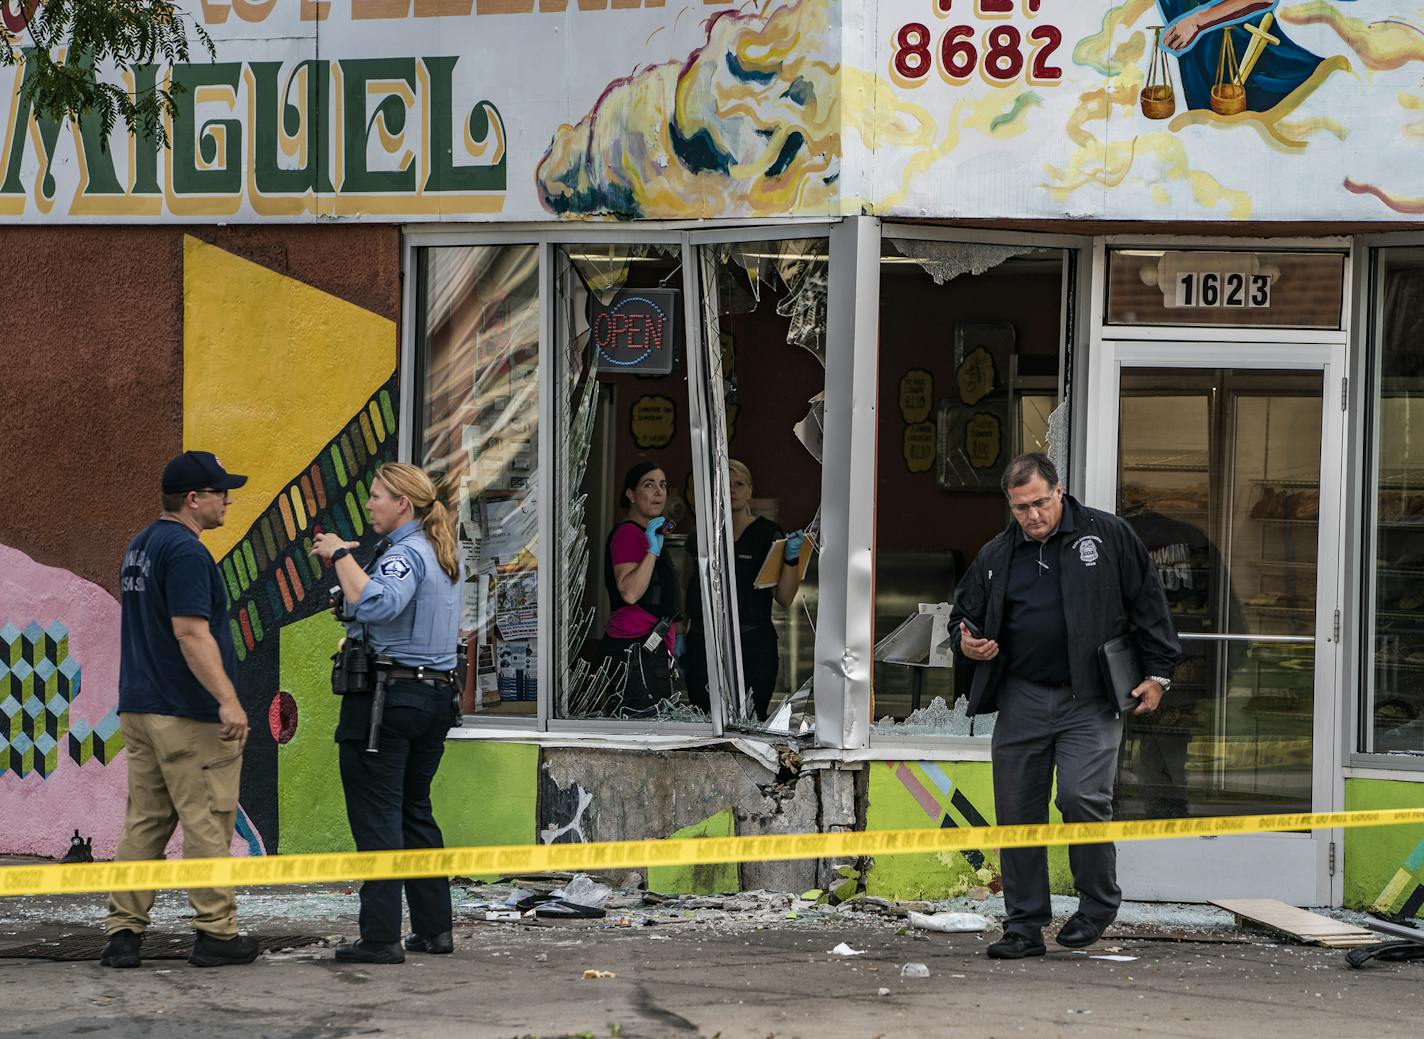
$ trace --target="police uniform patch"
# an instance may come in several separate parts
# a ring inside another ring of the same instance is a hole
[[[381,575],[398,580],[404,580],[411,572],[410,564],[403,558],[399,556],[393,556],[382,561],[379,568]]]

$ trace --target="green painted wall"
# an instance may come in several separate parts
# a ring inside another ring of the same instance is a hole
[[[738,865],[733,863],[688,866],[650,867],[647,873],[647,890],[663,894],[703,895],[733,893],[740,890],[740,877]],[[735,836],[735,820],[733,810],[729,807],[702,821],[670,834],[669,839],[716,838]]]
[[[908,762],[870,762],[866,829],[875,830],[940,828],[940,821],[946,813],[962,827],[971,823],[951,800],[957,790],[989,824],[995,822],[991,766],[984,762]],[[866,881],[869,894],[902,899],[935,899],[953,897],[983,883],[962,854],[957,852],[934,855],[899,855],[877,859]],[[1066,849],[1050,849],[1049,864],[1053,892],[1065,895],[1073,890]],[[984,866],[996,879],[1000,874],[997,851],[983,848]],[[1062,821],[1058,811],[1051,807],[1051,822]],[[930,815],[929,804],[936,805],[937,817]],[[910,774],[908,782],[900,771],[902,767]]]
[[[1416,915],[1424,915],[1424,827],[1417,826],[1351,827],[1344,831],[1344,901],[1347,906],[1397,912],[1412,906]],[[1424,783],[1357,779],[1346,779],[1345,784],[1345,808],[1350,811],[1424,807]]]
[[[528,845],[536,843],[539,754],[538,745],[502,743],[488,740],[449,740],[432,791],[434,811],[448,846]]]
[[[342,635],[341,627],[329,613],[324,612],[282,627],[280,634],[280,688],[293,696],[297,706],[297,726],[291,741],[277,747],[277,793],[280,852],[284,854],[342,851],[354,849],[347,823],[339,775],[337,745],[332,741],[339,711],[339,698],[331,693],[331,657]]]
[[[330,657],[341,636],[340,626],[325,612],[283,627],[280,635],[281,688],[291,694],[297,703],[298,723],[293,739],[278,748],[278,800],[280,847],[282,854],[352,850],[340,782],[337,748],[332,738],[339,710],[339,699],[330,692]],[[535,843],[536,836],[539,751],[535,745],[456,740],[449,742],[432,790],[435,814],[449,846]]]

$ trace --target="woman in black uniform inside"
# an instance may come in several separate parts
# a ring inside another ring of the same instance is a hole
[[[800,587],[800,553],[803,548],[803,534],[799,530],[787,536],[773,520],[755,515],[751,506],[754,484],[749,468],[734,458],[728,464],[734,543],[736,588],[744,682],[758,720],[766,720],[779,671],[779,640],[772,621],[772,601],[789,608]],[[699,581],[694,575],[688,593],[688,615],[695,629],[685,640],[684,668],[688,679],[689,697],[692,703],[706,711],[710,709],[704,640],[702,631]],[[774,588],[755,589],[755,579],[774,543],[786,537],[780,581]]]

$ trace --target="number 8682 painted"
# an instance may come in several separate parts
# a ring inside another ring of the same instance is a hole
[[[902,26],[892,37],[891,78],[902,87],[918,87],[934,68],[946,82],[956,85],[967,83],[976,73],[993,86],[1007,85],[1025,74],[1029,85],[1053,83],[1062,79],[1062,68],[1051,64],[1050,58],[1062,43],[1062,30],[1051,24],[1037,24],[1027,33],[1027,40],[1016,26],[1002,23],[986,27],[976,40],[976,28],[969,25],[958,25],[947,28],[935,46],[930,29],[924,23],[912,22]]]

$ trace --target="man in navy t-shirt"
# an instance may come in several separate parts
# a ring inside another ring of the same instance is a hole
[[[235,825],[242,754],[249,727],[235,689],[236,659],[228,615],[229,603],[221,572],[198,535],[223,525],[231,490],[246,484],[246,476],[227,473],[212,453],[189,450],[166,466],[162,482],[162,515],[131,540],[120,567],[121,651],[118,711],[127,754],[128,790],[125,824],[118,843],[116,861],[160,859],[179,822],[183,825],[185,858],[228,856]],[[190,961],[200,967],[252,962],[258,951],[256,940],[237,934],[235,891],[229,888],[190,891],[196,937]],[[111,893],[102,965],[118,967],[139,967],[141,938],[148,925],[154,891]]]

